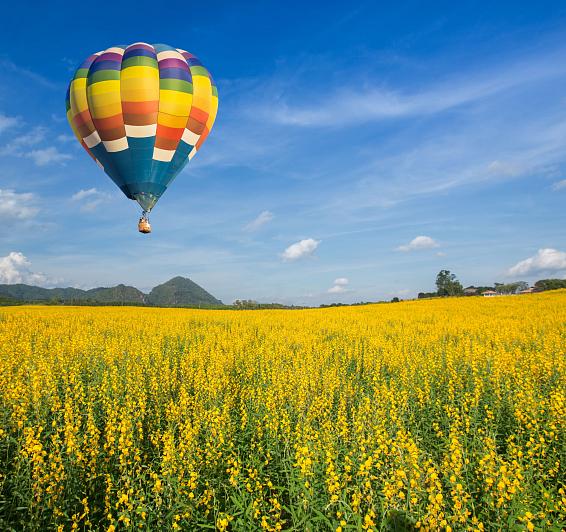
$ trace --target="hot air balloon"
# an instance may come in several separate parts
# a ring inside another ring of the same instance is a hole
[[[138,225],[139,232],[151,232],[148,215],[168,186],[200,148],[210,132],[217,114],[218,104],[217,88],[209,72],[193,54],[164,44],[148,44],[140,42],[127,46],[115,46],[89,56],[79,67],[69,85],[66,98],[67,118],[74,133],[83,147],[128,198],[136,201],[143,209]]]

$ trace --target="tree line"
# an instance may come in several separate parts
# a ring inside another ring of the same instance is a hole
[[[434,292],[420,292],[417,298],[447,297],[452,296],[475,295],[480,295],[487,291],[493,291],[499,294],[504,295],[516,294],[529,288],[529,284],[524,281],[519,281],[508,283],[500,283],[496,282],[493,286],[470,286],[465,289],[455,274],[447,270],[441,270],[436,277],[436,283],[437,290]],[[533,287],[535,291],[541,291],[566,288],[566,279],[543,279],[535,282]]]

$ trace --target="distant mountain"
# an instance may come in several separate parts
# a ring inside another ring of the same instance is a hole
[[[4,295],[0,295],[0,306],[9,305],[19,304],[19,301],[11,297]]]
[[[165,307],[204,306],[223,306],[222,302],[214,297],[201,287],[188,278],[176,277],[166,282],[153,288],[147,298],[150,305]]]
[[[86,292],[82,290],[74,288],[60,288],[48,289],[40,287],[23,284],[4,284],[0,286],[0,296],[10,297],[17,300],[24,301],[41,301],[60,300],[67,301],[84,298]]]
[[[148,296],[136,288],[122,284],[114,287],[101,287],[88,290],[83,290],[75,288],[54,288],[50,289],[23,284],[0,284],[0,302],[7,304],[11,302],[36,302],[76,304],[127,305],[145,305],[171,307],[212,306],[223,306],[222,302],[214,297],[201,287],[189,279],[181,277],[175,277],[169,281],[154,288]]]
[[[114,302],[125,303],[146,304],[146,295],[135,287],[127,286],[123,284],[119,284],[118,286],[107,288],[97,288],[86,291],[87,299],[100,303],[104,303],[108,304]]]

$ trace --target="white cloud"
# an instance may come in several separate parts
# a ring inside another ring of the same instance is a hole
[[[92,188],[88,189],[82,189],[74,194],[72,195],[71,200],[74,201],[79,201],[85,198],[87,198],[98,194],[98,192],[96,188]]]
[[[17,193],[12,190],[4,189],[0,189],[0,218],[13,219],[18,219],[22,220],[32,218],[40,211],[36,205],[36,198],[34,194],[30,193]]]
[[[531,169],[529,167],[515,162],[509,162],[496,160],[489,163],[488,167],[488,171],[492,174],[499,176],[511,177],[515,177],[520,175],[526,172]]]
[[[553,183],[552,188],[555,191],[566,189],[566,179],[564,179]]]
[[[0,283],[9,284],[25,283],[36,284],[42,284],[47,281],[47,277],[43,274],[39,273],[35,273],[31,271],[31,262],[20,252],[12,252],[5,256],[0,258]]]
[[[61,134],[57,136],[57,141],[64,144],[68,143],[72,143],[77,141],[76,137],[73,135],[65,134]]]
[[[328,289],[328,293],[343,293],[348,291],[348,289],[346,288],[349,283],[349,279],[342,277],[343,278],[339,278],[335,279],[332,287]]]
[[[376,82],[372,87],[341,88],[329,93],[326,97],[314,96],[309,101],[306,97],[301,100],[308,102],[301,105],[290,104],[280,95],[286,93],[279,86],[276,95],[276,102],[270,101],[258,104],[254,102],[254,114],[276,123],[306,127],[342,126],[401,117],[431,115],[461,106],[470,104],[515,88],[541,80],[551,79],[564,73],[564,66],[556,63],[558,57],[549,57],[545,59],[532,58],[496,71],[488,69],[477,73],[470,82],[470,76],[450,79],[425,88],[419,92],[397,91],[381,86]]]
[[[288,261],[294,261],[311,255],[317,248],[320,242],[311,238],[307,238],[295,243],[286,248],[282,255],[283,260]]]
[[[406,252],[415,250],[430,249],[439,247],[439,244],[435,240],[428,236],[417,236],[407,244],[399,246],[396,250]]]
[[[328,289],[328,293],[342,293],[346,291],[346,290],[343,286],[337,285],[335,285]]]
[[[45,127],[37,126],[23,134],[15,137],[6,144],[5,144],[1,150],[1,155],[9,155],[22,156],[22,148],[33,146],[38,144],[44,140],[46,135]]]
[[[52,163],[63,163],[73,157],[69,155],[61,152],[56,147],[52,146],[27,150],[40,144],[46,139],[47,131],[45,127],[39,126],[31,129],[27,132],[14,138],[0,149],[0,155],[27,158],[32,160],[38,166],[45,166]]]
[[[61,152],[55,147],[48,147],[41,149],[33,150],[25,155],[25,157],[32,159],[37,166],[45,166],[52,163],[62,163],[72,158],[72,156]]]
[[[71,196],[71,200],[75,202],[81,202],[81,211],[86,212],[93,212],[101,204],[111,199],[111,195],[105,192],[98,191],[95,187],[88,189],[82,189]]]
[[[16,117],[12,117],[5,115],[2,113],[0,113],[0,133],[14,126],[18,123],[18,119]]]
[[[24,68],[19,65],[14,63],[8,59],[2,58],[4,59],[0,59],[0,69],[4,70],[16,75],[27,78],[38,84],[53,90],[61,90],[60,85],[40,75],[33,71]]]
[[[264,210],[252,221],[245,226],[244,230],[251,232],[255,231],[271,221],[274,216],[270,211]]]
[[[562,252],[551,248],[544,248],[538,250],[536,254],[519,262],[508,270],[508,276],[526,275],[526,276],[544,272],[557,272],[566,271],[566,252]]]

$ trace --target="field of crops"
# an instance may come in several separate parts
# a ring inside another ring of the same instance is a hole
[[[214,311],[136,308],[13,307],[0,309],[0,530],[192,530],[199,528],[226,530],[452,530],[535,529],[560,530],[566,526],[565,446],[566,390],[566,290],[540,294],[494,298],[464,298],[300,311]]]

